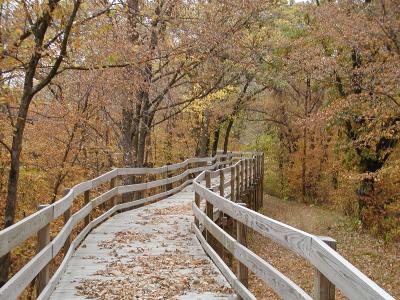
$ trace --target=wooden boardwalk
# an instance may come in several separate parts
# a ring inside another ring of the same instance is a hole
[[[49,205],[43,205],[39,211],[0,232],[0,256],[7,254],[33,235],[37,235],[38,253],[0,288],[0,300],[17,299],[35,279],[38,300],[57,299],[236,299],[257,300],[248,288],[248,273],[252,272],[283,299],[309,300],[314,299],[333,300],[336,287],[349,299],[370,299],[395,300],[391,296],[334,250],[336,242],[328,237],[318,237],[257,213],[262,206],[264,174],[264,157],[262,153],[246,153],[240,152],[201,158],[190,158],[180,163],[154,168],[117,168],[98,177],[78,184],[67,191],[64,197]],[[278,243],[307,260],[315,267],[313,297],[309,295],[295,283],[247,247],[246,234],[248,228]],[[213,249],[215,241],[223,246],[235,262],[235,271],[224,262],[221,251]],[[117,203],[120,197],[137,191],[147,191],[147,197],[129,202]],[[64,225],[55,237],[50,238],[50,227],[52,222],[63,215]],[[53,275],[49,276],[49,264],[55,260],[62,250],[64,258]],[[126,176],[142,176],[141,183],[124,185],[120,182]],[[111,204],[111,208],[92,220],[92,211],[103,204]],[[83,196],[84,206],[72,214],[72,205],[79,196]],[[91,193],[99,187],[106,191],[94,198]],[[72,241],[71,234],[74,230],[79,231]],[[120,215],[116,212],[132,209]]]
[[[195,197],[191,185],[182,191],[164,200],[136,209],[115,215],[92,231],[81,244],[69,262],[66,270],[50,299],[83,299],[88,298],[111,299],[238,299],[229,284],[206,254],[191,229],[193,218],[191,203]]]

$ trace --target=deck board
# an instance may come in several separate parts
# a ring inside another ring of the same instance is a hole
[[[76,251],[69,262],[66,271],[49,299],[87,299],[88,297],[102,299],[238,299],[224,277],[205,253],[195,236],[190,229],[193,217],[190,205],[194,198],[193,190],[189,185],[186,189],[166,199],[150,205],[115,215],[92,231]]]

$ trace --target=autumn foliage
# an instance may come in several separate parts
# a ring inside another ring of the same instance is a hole
[[[397,0],[359,1],[345,0],[333,1],[321,0],[296,4],[276,0],[182,1],[178,0],[156,1],[129,0],[123,1],[78,0],[70,1],[0,1],[0,224],[3,229],[37,210],[37,205],[56,201],[67,187],[105,172],[116,166],[152,166],[180,161],[187,157],[213,155],[218,150],[259,149],[266,153],[266,174],[269,192],[286,199],[327,206],[353,216],[355,226],[366,229],[388,241],[400,241],[399,157],[400,101],[400,7]],[[23,260],[33,253],[35,246],[34,241],[12,255]],[[2,262],[1,280],[8,277],[8,265]],[[10,271],[16,271],[21,264],[15,258]]]

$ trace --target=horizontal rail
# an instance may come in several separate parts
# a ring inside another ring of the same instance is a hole
[[[93,199],[71,216],[53,240],[48,244],[0,288],[0,299],[16,299],[21,293],[39,273],[60,251],[69,237],[76,225],[86,217],[97,207],[116,196],[157,187],[167,186],[185,179],[183,183],[176,187],[154,195],[130,202],[118,204],[87,224],[84,228],[72,242],[61,264],[54,275],[40,295],[38,299],[47,299],[62,273],[65,269],[66,265],[74,250],[89,232],[93,228],[118,211],[129,209],[158,200],[178,192],[188,185],[192,183],[192,179],[187,179],[189,175],[196,174],[205,170],[212,170],[220,166],[231,163],[233,156],[229,154],[203,158],[190,158],[181,163],[155,168],[117,168],[98,177],[78,184],[71,188],[66,195],[54,203],[25,218],[4,230],[0,231],[0,256],[5,255],[65,212],[70,209],[76,197],[102,184],[110,181],[118,176],[133,175],[160,174],[178,170],[182,168],[186,168],[192,163],[206,163],[206,165],[188,169],[176,176],[150,182],[114,187]]]
[[[214,263],[216,265],[235,291],[245,300],[255,300],[256,298],[237,278],[234,273],[230,270],[219,256],[214,250],[207,242],[202,235],[200,231],[196,226],[192,225],[193,231],[194,229],[195,234],[203,248],[210,257]]]
[[[356,268],[318,237],[295,228],[283,223],[267,217],[257,212],[242,206],[216,193],[218,185],[207,187],[202,184],[205,174],[200,174],[193,182],[194,191],[199,199],[204,199],[207,203],[232,219],[277,242],[306,259],[322,273],[325,277],[337,287],[350,299],[394,299],[389,294]],[[244,246],[239,243],[211,220],[208,215],[199,209],[197,205],[193,204],[193,211],[196,220],[236,258],[268,284],[277,294],[286,299],[312,299],[306,293],[282,274]],[[240,174],[236,174],[235,178],[230,179],[235,189],[239,189],[240,193],[245,192],[249,181],[254,181],[260,172],[259,166],[250,168],[240,160],[235,164],[225,169],[240,170]],[[239,200],[240,195],[236,195],[235,201]],[[225,187],[225,182],[221,184]],[[246,177],[250,172],[250,176]]]
[[[249,269],[264,280],[277,294],[285,299],[304,299],[311,300],[312,298],[293,282],[250,250],[239,243],[210,219],[208,216],[193,203],[192,208],[195,216],[206,229],[229,251],[241,262],[246,265]]]

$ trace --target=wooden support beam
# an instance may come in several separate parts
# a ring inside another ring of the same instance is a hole
[[[262,204],[261,205],[263,206],[264,189],[264,153],[262,153],[261,156],[261,179],[260,177],[261,183],[260,189],[261,195],[261,200]]]
[[[85,190],[84,197],[84,205],[86,206],[90,201],[90,190],[86,191]],[[84,226],[86,227],[90,222],[90,212],[84,219]]]
[[[231,201],[235,202],[236,197],[235,193],[236,194],[235,188],[236,174],[235,169],[236,171],[235,167],[231,167],[231,186],[230,184],[231,192]]]
[[[225,179],[224,173],[220,168],[219,175],[220,179],[219,190],[221,196],[224,197],[225,193],[224,191],[224,187]]]
[[[245,159],[244,162],[244,190],[246,190],[249,186],[249,175],[248,177],[249,173],[248,171],[249,167],[249,163],[248,159]]]
[[[206,198],[206,213],[208,217],[212,220],[213,220],[213,206]],[[206,188],[211,188],[211,172],[207,170],[205,173]],[[207,230],[206,232],[206,239],[209,244],[213,247],[212,236]]]
[[[241,183],[240,182],[240,166],[238,163],[235,167],[235,175],[236,173],[235,179],[236,191],[235,202],[239,202],[241,191],[241,186],[240,188]]]
[[[50,243],[50,224],[48,224],[38,231],[37,236],[38,243],[37,244],[37,253],[38,253]],[[41,293],[48,283],[49,281],[49,264],[47,264],[39,273],[36,278],[36,294],[37,296]],[[44,209],[45,208],[49,206],[47,205],[38,205],[38,210]]]
[[[244,160],[241,160],[240,163],[240,190],[241,194],[243,194],[245,190],[245,187],[244,182],[245,184],[244,177],[244,171],[245,165]]]
[[[244,246],[247,247],[247,234],[246,225],[245,225],[238,221],[236,221],[237,235],[237,241]],[[248,287],[248,269],[245,265],[238,261],[237,266],[237,277],[240,282],[246,287]],[[246,207],[246,203],[239,203],[240,206]]]
[[[63,213],[64,225],[67,223],[71,216],[71,207],[67,207],[69,208]],[[64,244],[64,256],[66,255],[69,249],[71,242],[71,237],[69,234]],[[68,194],[70,190],[71,189],[65,189],[64,194],[64,196]],[[72,206],[73,202],[71,205]]]
[[[329,281],[317,268],[315,268],[314,275],[314,284],[313,299],[318,300],[334,300],[335,298],[335,288],[334,284]],[[327,237],[321,236],[323,237],[318,237],[333,249],[336,250],[337,244],[336,240],[333,239],[329,237]]]
[[[200,196],[196,191],[195,196],[195,203],[197,207],[200,207]],[[194,221],[196,226],[199,227],[199,221],[195,216]]]
[[[117,205],[118,204],[118,200],[117,196],[112,196],[114,197],[111,197],[110,201],[111,205],[110,206],[112,207]],[[110,180],[110,190],[114,188],[116,185],[116,183],[117,177],[115,177]]]

